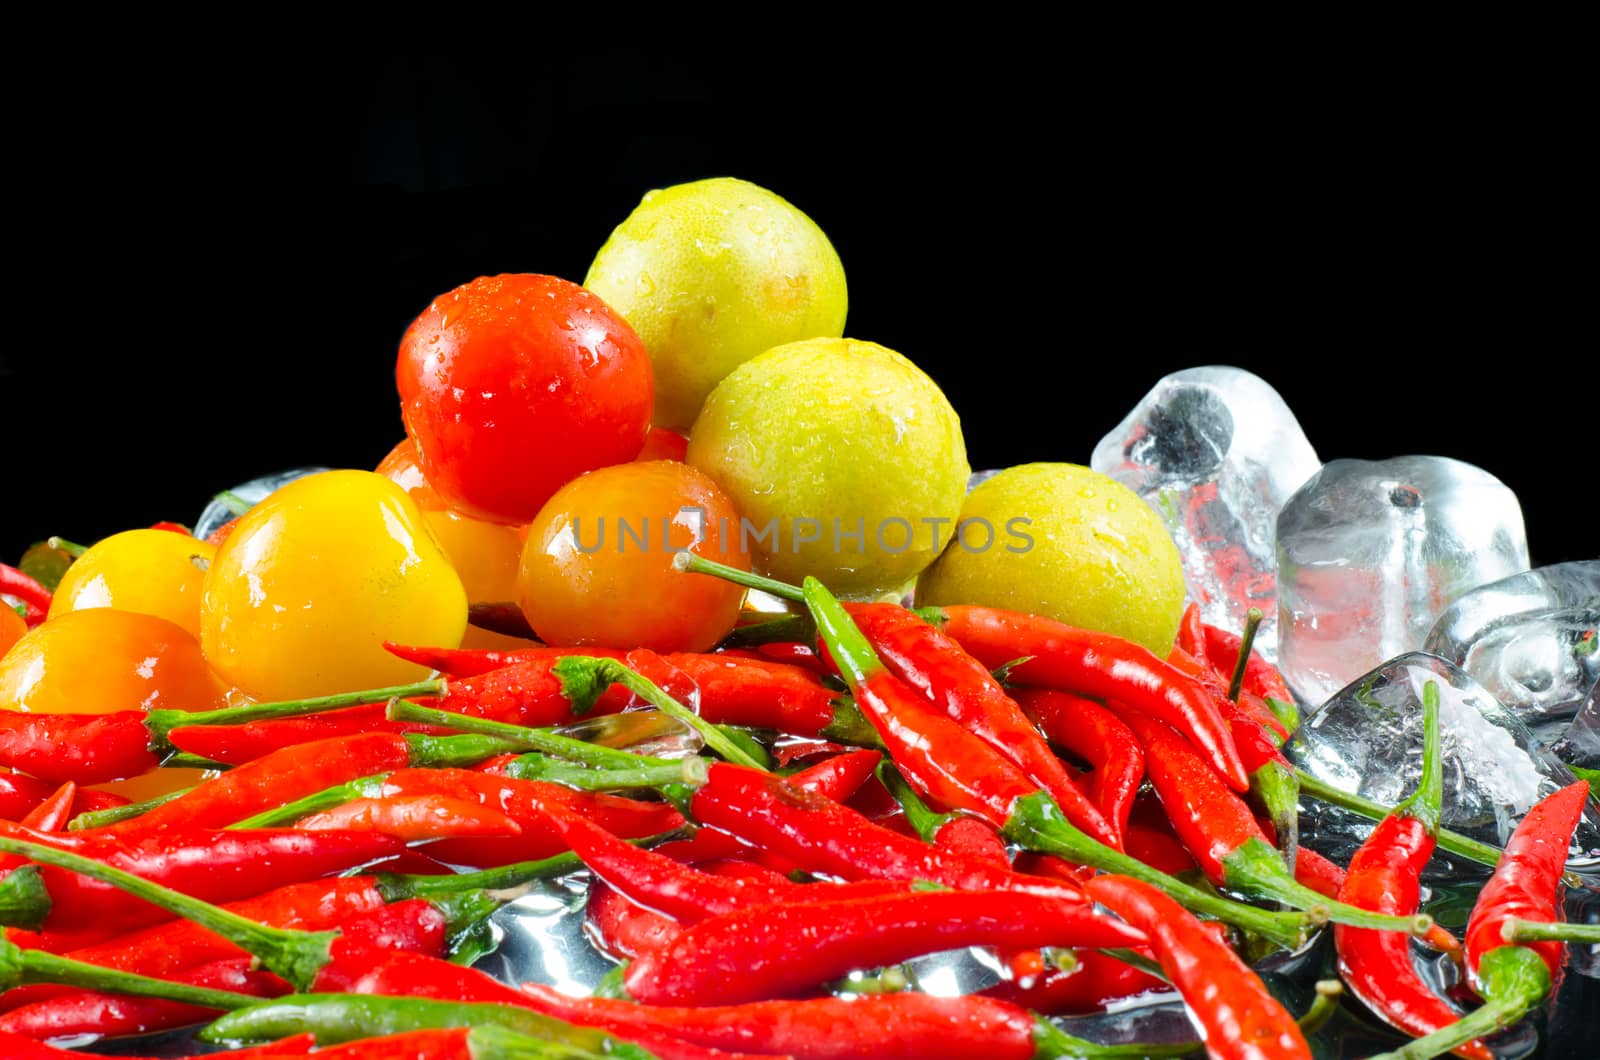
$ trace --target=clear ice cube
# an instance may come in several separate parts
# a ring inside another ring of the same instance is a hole
[[[1286,755],[1303,770],[1337,788],[1392,806],[1414,791],[1421,776],[1423,688],[1431,680],[1439,685],[1444,781],[1442,824],[1475,839],[1501,846],[1534,802],[1577,779],[1536,741],[1524,725],[1471,676],[1450,662],[1418,651],[1390,661],[1349,685],[1308,715],[1285,748]],[[1319,841],[1360,840],[1372,825],[1309,798],[1301,835],[1326,853]],[[1600,849],[1600,823],[1591,806],[1580,826],[1573,856],[1585,859]]]
[[[1436,619],[1451,603],[1474,588],[1529,569],[1522,511],[1514,493],[1494,476],[1469,464],[1443,457],[1407,456],[1383,461],[1335,460],[1324,466],[1286,502],[1277,520],[1278,663],[1291,688],[1309,705],[1316,705],[1386,659],[1421,648]]]
[[[1187,369],[1164,377],[1094,449],[1090,467],[1129,486],[1163,517],[1182,555],[1190,597],[1199,603],[1206,621],[1238,633],[1250,608],[1259,607],[1266,617],[1254,643],[1269,660],[1276,656],[1274,527],[1281,505],[1320,465],[1296,418],[1277,392],[1262,379],[1240,368],[1216,366]]]
[[[219,493],[207,504],[195,524],[194,536],[203,539],[286,484],[304,476],[329,470],[323,467],[308,467],[285,471],[260,477]]]
[[[1591,688],[1587,698],[1563,736],[1553,747],[1554,752],[1564,763],[1586,769],[1600,769],[1600,685]]]
[[[1600,559],[1543,567],[1477,588],[1456,601],[1438,618],[1423,649],[1460,665],[1543,739],[1550,742],[1559,737],[1600,676]]]

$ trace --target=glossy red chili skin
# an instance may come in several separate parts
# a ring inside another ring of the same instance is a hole
[[[886,671],[879,671],[852,688],[857,705],[872,724],[894,762],[914,787],[944,807],[975,813],[999,828],[1004,828],[1015,802],[1039,788],[1019,768],[954,720],[936,711],[904,683]]]
[[[1208,1056],[1217,1060],[1279,1060],[1283,1058],[1311,1059],[1310,1049],[1292,1016],[1269,993],[1259,978],[1232,950],[1183,907],[1150,885],[1125,877],[1103,874],[1085,884],[1089,895],[1147,934],[1151,951],[1203,1029]]]
[[[256,895],[281,886],[347,870],[403,851],[404,843],[377,833],[343,832],[306,833],[288,829],[258,829],[246,831],[210,831],[172,828],[143,835],[109,836],[78,833],[43,835],[0,823],[0,829],[18,838],[71,850],[209,902],[227,902]],[[108,934],[129,931],[168,919],[172,915],[105,884],[48,865],[40,868],[53,904],[45,928],[94,924]]]
[[[795,995],[857,968],[884,966],[926,953],[972,945],[994,945],[1021,948],[1052,946],[1119,947],[1143,942],[1142,935],[1080,903],[1017,893],[971,894],[944,890],[862,900],[762,906],[707,919],[693,926],[666,947],[635,960],[624,977],[628,994],[645,1004],[734,1004]]]
[[[693,819],[789,859],[808,870],[849,880],[870,879],[924,880],[961,890],[1020,891],[1071,900],[1081,895],[1076,886],[1013,872],[987,861],[954,855],[876,824],[853,809],[759,771],[718,762],[710,767],[708,781],[690,801]]]
[[[1194,602],[1190,602],[1186,607],[1182,616],[1176,638],[1176,648],[1182,651],[1202,664],[1209,666],[1204,627],[1199,606]]]
[[[664,946],[684,931],[684,925],[670,917],[639,905],[597,879],[591,883],[586,898],[586,931],[599,950],[619,959],[633,959]]]
[[[1384,1022],[1414,1037],[1422,1037],[1458,1020],[1461,1015],[1442,999],[1416,973],[1411,958],[1409,937],[1401,932],[1375,930],[1335,924],[1334,937],[1340,974],[1353,994]],[[1435,841],[1421,820],[1394,813],[1380,822],[1352,859],[1337,899],[1374,912],[1403,916],[1415,914],[1421,901],[1419,877],[1435,849]],[[1478,1041],[1455,1051],[1470,1060],[1492,1060],[1492,1054]]]
[[[630,839],[663,833],[681,827],[684,819],[670,804],[629,799],[603,793],[579,792],[556,784],[505,777],[463,769],[405,769],[392,772],[382,784],[383,795],[443,795],[473,802],[504,814],[521,828],[520,835],[504,837],[452,838],[431,843],[425,848],[431,856],[455,864],[488,867],[544,858],[568,849],[567,842],[547,816],[552,807],[579,814],[614,835]]]
[[[71,781],[66,781],[56,791],[26,814],[19,823],[23,827],[49,833],[63,831],[72,814],[77,792],[76,785]]]
[[[423,794],[360,798],[311,815],[295,823],[295,829],[312,832],[340,829],[381,833],[408,842],[514,838],[521,835],[521,827],[502,812],[476,802],[437,794]]]
[[[1180,840],[1209,880],[1220,887],[1227,882],[1223,860],[1251,838],[1266,840],[1246,803],[1235,795],[1193,747],[1166,724],[1131,710],[1122,716],[1144,748],[1147,774]]]
[[[337,737],[281,749],[215,778],[137,818],[112,826],[105,832],[140,833],[166,826],[223,827],[295,800],[359,778],[403,768],[410,763],[410,747],[401,734],[367,733],[353,736]]]
[[[404,721],[389,721],[385,717],[386,704],[378,703],[353,707],[300,717],[283,718],[232,725],[199,725],[174,728],[168,734],[168,740],[180,750],[214,761],[236,766],[247,764],[275,751],[320,740],[371,732],[395,734],[413,732],[444,736],[450,731],[440,727]]]
[[[48,614],[52,601],[52,593],[36,580],[15,567],[0,562],[0,592],[17,598],[32,608],[36,608]]]
[[[1025,714],[984,665],[965,651],[957,642],[910,611],[893,604],[853,605],[847,609],[876,653],[893,675],[919,692],[960,727],[983,741],[1024,773],[1027,778],[1050,793],[1068,820],[1082,831],[1113,847],[1121,847],[1119,834],[1075,783],[1072,773],[1052,751]]]
[[[976,1055],[996,1060],[1030,1060],[1035,1054],[1033,1018],[1025,1010],[999,1000],[975,997],[937,998],[915,992],[845,1000],[834,998],[693,1007],[647,1006],[595,998],[572,998],[539,984],[524,986],[530,1008],[561,1019],[610,1031],[655,1030],[708,1048],[752,1050],[762,1054],[792,1054],[814,1060],[969,1060]]]
[[[1208,691],[1192,678],[1176,670],[1143,647],[1112,636],[1081,630],[1048,619],[991,608],[964,605],[942,608],[944,630],[986,666],[997,667],[1024,657],[1028,658],[1009,672],[1014,683],[1054,688],[1102,699],[1118,699],[1173,725],[1202,752],[1228,785],[1241,792],[1248,790],[1248,779],[1225,723]]]
[[[69,991],[48,999],[14,1009],[0,1017],[0,1031],[40,1039],[88,1035],[111,1037],[147,1033],[206,1021],[221,1013],[216,1010],[165,1000],[88,991]],[[252,970],[253,958],[243,956],[196,966],[169,978],[178,983],[273,998],[292,991],[286,982],[271,974]]]
[[[401,342],[395,375],[408,434],[415,440],[425,480],[453,507],[482,520],[520,525],[528,523],[560,486],[586,471],[633,460],[644,446],[655,399],[650,355],[628,324],[598,297],[569,281],[545,275],[510,274],[477,279],[440,296],[409,326]]]
[[[470,1028],[452,1028],[448,1029],[425,1029],[361,1040],[317,1051],[317,1056],[329,1060],[473,1060],[474,1054],[469,1041]]]
[[[26,714],[0,711],[0,766],[7,766],[56,785],[69,780],[86,785],[142,775],[157,767],[160,759],[147,748],[150,738],[142,711],[124,711],[106,714]]]
[[[1282,743],[1290,734],[1261,698],[1244,689],[1240,690],[1237,700],[1228,698],[1229,678],[1220,675],[1200,661],[1179,648],[1174,648],[1167,658],[1169,665],[1193,678],[1209,692],[1213,702],[1226,722],[1246,718],[1275,734],[1274,745]]]
[[[19,821],[56,792],[57,783],[18,773],[0,774],[0,819]],[[130,801],[111,792],[96,791],[79,787],[70,809],[73,815],[125,805]]]
[[[1108,822],[1112,824],[1120,835],[1125,834],[1134,801],[1144,777],[1144,754],[1131,730],[1111,712],[1089,699],[1053,689],[1019,689],[1015,690],[1016,699],[1026,713],[1042,730],[1049,740],[1089,763],[1094,768],[1087,778],[1091,796]]]
[[[1101,1011],[1112,1002],[1150,991],[1163,991],[1169,988],[1163,980],[1116,958],[1091,950],[1075,951],[1076,966],[1067,972],[1047,971],[1030,984],[1023,985],[1013,980],[1005,980],[983,991],[983,996],[996,998],[1042,1014],[1083,1014]]]
[[[1501,934],[1509,918],[1542,922],[1559,922],[1566,887],[1562,880],[1571,838],[1581,818],[1590,789],[1581,780],[1550,795],[1534,805],[1515,829],[1490,880],[1480,891],[1465,932],[1466,967],[1470,984],[1478,990],[1477,972],[1482,956],[1494,949],[1511,943]],[[1560,976],[1566,945],[1557,941],[1519,943],[1535,951],[1550,969],[1553,981]]]

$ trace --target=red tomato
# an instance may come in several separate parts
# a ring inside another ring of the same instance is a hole
[[[624,649],[644,647],[659,651],[703,651],[730,632],[738,616],[744,590],[719,579],[675,571],[672,556],[683,549],[747,571],[751,566],[737,511],[709,476],[690,466],[668,460],[608,467],[577,478],[557,492],[530,525],[518,582],[520,608],[541,639],[555,645],[592,645]]]
[[[636,459],[639,461],[670,460],[685,462],[688,440],[684,435],[664,428],[652,427],[649,431],[643,448]]]
[[[559,487],[583,471],[634,460],[643,445],[653,408],[653,375],[647,351],[627,323],[592,293],[565,280],[545,275],[510,274],[479,278],[437,298],[412,324],[401,341],[396,376],[407,432],[415,441],[426,480],[452,508],[481,519],[512,524],[528,522]]]

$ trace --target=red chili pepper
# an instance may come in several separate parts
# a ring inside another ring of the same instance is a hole
[[[344,830],[379,833],[410,842],[446,839],[515,837],[521,834],[521,826],[502,812],[476,803],[434,794],[356,799],[337,807],[314,814],[298,822],[294,827],[304,831]]]
[[[105,831],[143,831],[175,824],[204,827],[222,827],[348,781],[415,765],[450,765],[479,760],[507,749],[500,741],[482,737],[431,737],[418,734],[371,733],[327,739],[281,749],[200,785],[184,795],[145,814]]]
[[[1119,835],[1125,833],[1133,803],[1144,777],[1144,754],[1132,732],[1110,711],[1086,698],[1050,689],[1016,689],[1017,701],[1050,741],[1068,750],[1094,767],[1088,778],[1090,794],[1106,819],[1115,826]]]
[[[56,791],[27,814],[19,823],[22,827],[43,833],[61,832],[72,815],[77,793],[77,785],[70,780],[63,783]]]
[[[0,764],[56,784],[71,780],[86,785],[142,775],[157,767],[161,760],[148,747],[150,736],[143,711],[125,711],[97,715],[0,713]]]
[[[1286,728],[1260,697],[1241,689],[1237,701],[1228,696],[1228,680],[1178,647],[1174,648],[1167,658],[1169,665],[1193,678],[1211,694],[1214,703],[1225,720],[1247,718],[1268,730],[1277,737],[1273,742],[1275,746],[1286,740],[1289,734]]]
[[[186,537],[191,537],[192,534],[189,528],[170,520],[162,520],[151,525],[150,529],[161,530],[176,533]]]
[[[1582,815],[1590,789],[1581,780],[1551,794],[1535,805],[1517,826],[1489,882],[1480,891],[1465,932],[1466,967],[1470,984],[1482,994],[1478,968],[1486,953],[1515,942],[1517,922],[1551,924],[1560,920],[1564,886],[1562,878],[1570,840]],[[1531,939],[1520,944],[1538,954],[1554,979],[1559,974],[1564,958],[1564,944],[1556,940]]]
[[[465,1027],[448,1029],[422,1029],[362,1040],[331,1048],[318,1050],[317,1055],[325,1060],[474,1060],[480,1056],[470,1044],[471,1030]]]
[[[284,829],[241,832],[170,828],[141,835],[113,836],[91,833],[43,835],[0,822],[0,836],[34,842],[82,855],[205,901],[228,901],[254,895],[283,885],[338,872],[397,853],[404,845],[391,837],[370,833],[342,832],[307,833]],[[45,928],[95,924],[105,937],[165,920],[169,915],[106,884],[49,865],[42,870],[52,904]]]
[[[1116,849],[1121,845],[1118,831],[1080,790],[1066,766],[1052,751],[1016,702],[1012,700],[986,667],[945,634],[906,609],[892,604],[854,606],[849,613],[892,675],[918,691],[970,735],[978,737],[1023,772],[1028,780],[1049,792],[1068,820],[1081,830]],[[861,704],[881,731],[882,727],[866,702]]]
[[[639,905],[599,880],[594,880],[589,887],[586,902],[586,922],[595,942],[602,951],[619,959],[632,959],[663,946],[683,932],[684,926],[672,918]]]
[[[713,917],[694,925],[663,949],[645,954],[630,965],[623,980],[630,995],[646,1004],[725,1004],[788,996],[862,967],[879,967],[938,950],[978,945],[1036,948],[1047,946],[1119,947],[1144,941],[1141,933],[1093,912],[1086,904],[1012,892],[978,895],[955,892],[931,892],[849,901],[764,906]]]
[[[146,1033],[206,1021],[219,1014],[217,1010],[161,999],[71,989],[50,999],[16,1008],[0,1017],[0,1031],[40,1039],[87,1035],[110,1037]],[[239,957],[197,966],[170,977],[173,982],[263,997],[279,996],[289,991],[288,985],[272,974],[252,970],[253,958]]]
[[[1480,891],[1465,932],[1465,951],[1468,982],[1485,1002],[1480,1008],[1412,1043],[1408,1050],[1429,1057],[1470,1044],[1517,1021],[1549,994],[1560,975],[1566,940],[1600,943],[1600,930],[1593,925],[1558,924],[1564,891],[1563,870],[1570,842],[1589,794],[1588,784],[1580,781],[1549,795],[1534,806],[1516,828],[1490,880]]]
[[[1163,991],[1168,988],[1165,981],[1114,957],[1091,950],[1080,950],[1075,952],[1076,966],[1067,971],[1046,971],[1030,983],[1005,980],[983,991],[982,996],[997,998],[1042,1014],[1080,1014],[1102,1011],[1109,1003],[1149,991]]]
[[[446,735],[449,730],[416,722],[392,721],[385,718],[386,704],[376,703],[329,711],[301,717],[278,718],[233,725],[193,725],[174,728],[168,734],[169,743],[180,750],[209,760],[237,766],[246,764],[277,750],[319,740],[370,732]]]
[[[0,773],[0,819],[19,821],[58,790],[58,783],[17,773]],[[72,807],[72,814],[78,814],[127,804],[128,800],[112,793],[79,788]]]
[[[52,600],[52,593],[36,580],[14,567],[0,563],[0,593],[12,596],[40,612],[48,613]]]
[[[523,987],[529,1008],[565,1020],[610,1031],[653,1030],[707,1047],[800,1055],[812,1060],[967,1060],[978,1055],[994,1060],[1028,1060],[1043,1054],[1035,1037],[1039,1022],[1025,1010],[1002,1001],[974,996],[939,998],[913,992],[850,999],[828,998],[695,1007],[661,1007],[595,998],[570,998],[544,985],[528,984]]]
[[[773,642],[757,645],[753,649],[757,656],[767,660],[801,667],[821,676],[831,675],[831,669],[811,644],[795,641],[788,642]]]
[[[1258,696],[1293,703],[1293,697],[1280,673],[1256,652],[1252,651],[1247,661],[1242,688]],[[1207,660],[1209,664],[1226,682],[1236,669],[1242,641],[1240,635],[1206,624],[1204,628]]]
[[[697,871],[661,854],[629,844],[586,819],[560,808],[552,808],[549,815],[570,847],[601,880],[636,903],[687,924],[740,909],[782,902],[835,901],[905,892],[906,883],[894,881],[868,881],[846,884],[819,883],[804,886],[781,878],[776,882],[748,877],[728,878]]]
[[[1424,750],[1421,782],[1416,792],[1382,820],[1355,854],[1338,894],[1340,900],[1379,912],[1404,915],[1415,912],[1420,902],[1420,876],[1435,848],[1443,786],[1436,686],[1430,684],[1424,692]],[[1457,1022],[1458,1014],[1426,985],[1412,965],[1409,938],[1403,934],[1336,925],[1334,935],[1340,973],[1349,988],[1384,1022],[1416,1038]],[[1473,1060],[1492,1060],[1492,1053],[1479,1041],[1460,1046],[1457,1054]]]
[[[977,818],[956,816],[952,818],[938,828],[933,840],[939,849],[960,857],[991,861],[1001,865],[1009,865],[1009,855],[1004,841],[993,827]]]
[[[1184,610],[1177,633],[1175,647],[1202,664],[1209,666],[1203,621],[1198,603],[1191,601]]]
[[[1206,689],[1141,646],[1110,635],[1080,630],[1046,618],[986,607],[955,606],[940,609],[944,630],[985,665],[995,667],[1024,658],[1009,672],[1012,681],[1125,702],[1170,724],[1195,745],[1230,786],[1240,792],[1248,789],[1248,779],[1221,714]]]
[[[1148,775],[1178,835],[1205,875],[1216,885],[1309,910],[1318,910],[1336,922],[1424,935],[1432,926],[1431,917],[1404,918],[1373,913],[1324,897],[1294,880],[1244,801],[1232,793],[1195,749],[1164,723],[1130,709],[1122,715],[1145,749]]]
[[[710,767],[708,781],[694,796],[689,808],[696,821],[737,837],[758,848],[773,851],[811,871],[846,879],[924,880],[960,890],[1018,890],[1068,899],[1078,893],[1075,887],[1008,871],[987,861],[958,857],[877,824],[839,802],[795,787],[777,776],[718,762]]]
[[[1289,1057],[1310,1059],[1311,1051],[1295,1021],[1271,995],[1255,973],[1184,908],[1153,887],[1128,877],[1101,875],[1085,884],[1089,895],[1145,933],[1155,957],[1203,1029],[1208,1055],[1216,1060],[1264,1060]]]

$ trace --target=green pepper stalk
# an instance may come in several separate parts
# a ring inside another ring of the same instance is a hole
[[[178,983],[108,968],[34,949],[25,950],[0,936],[0,992],[24,984],[54,984],[89,990],[162,999],[211,1009],[232,1010],[252,1004],[259,999],[251,995]]]

